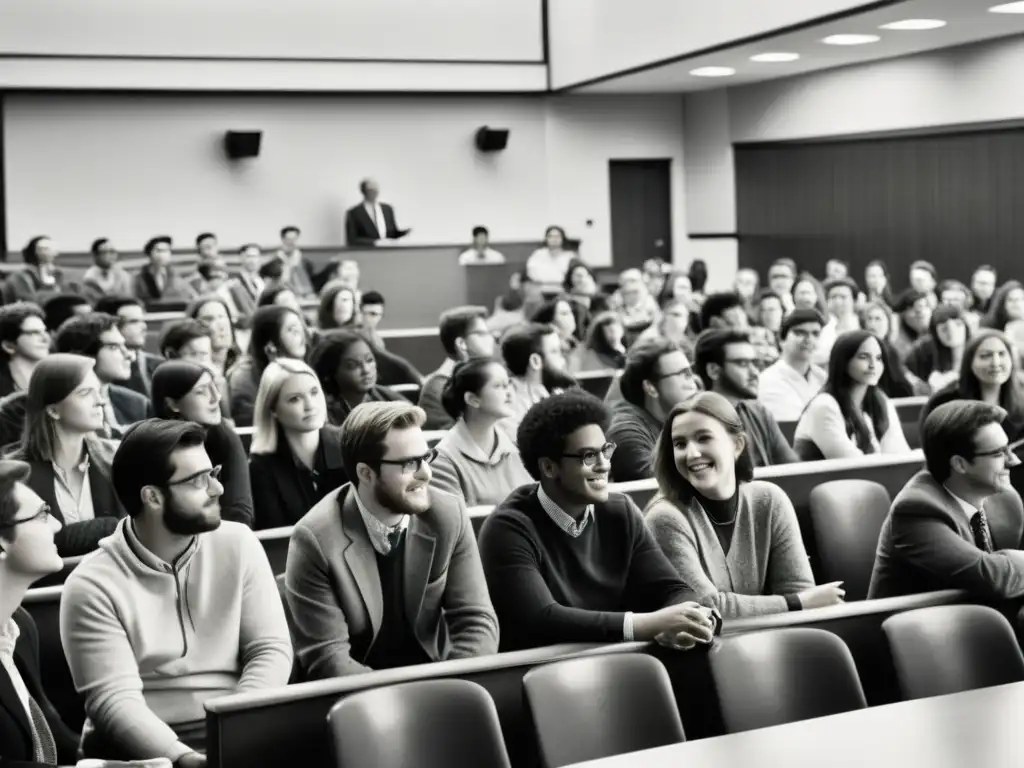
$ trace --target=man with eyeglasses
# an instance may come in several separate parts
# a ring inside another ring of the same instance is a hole
[[[1011,608],[1015,613],[1024,597],[1024,509],[1019,494],[1010,483],[1010,470],[1021,463],[1001,424],[1007,413],[1001,407],[978,401],[956,400],[936,407],[923,422],[922,431],[926,468],[910,479],[894,500],[880,534],[868,598],[873,599],[947,589],[967,590],[972,600]]]
[[[488,515],[480,534],[480,549],[487,583],[501,626],[501,651],[509,651],[569,642],[665,641],[684,649],[709,643],[721,626],[720,616],[710,608],[696,604],[696,594],[679,576],[645,526],[641,512],[627,495],[609,492],[609,469],[617,446],[605,437],[609,414],[602,402],[586,392],[571,391],[551,396],[531,408],[520,424],[517,442],[525,467],[538,482],[517,489]]]
[[[96,361],[95,372],[104,388],[105,412],[105,424],[103,437],[116,438],[122,434],[127,426],[152,416],[152,404],[147,397],[131,390],[126,385],[131,378],[134,353],[127,345],[116,317],[101,312],[94,312],[75,317],[65,322],[57,333],[54,344],[55,351],[93,357]]]
[[[757,393],[757,399],[778,422],[797,422],[806,406],[825,384],[827,377],[825,370],[812,362],[825,321],[821,314],[815,309],[796,309],[784,318],[779,333],[781,348],[780,359],[760,372]]]
[[[0,593],[3,599],[0,612],[0,764],[14,768],[40,768],[51,765],[70,765],[75,763],[79,738],[62,721],[58,713],[47,699],[42,683],[39,654],[39,632],[31,616],[21,605],[30,587],[42,577],[61,571],[62,561],[56,548],[47,505],[28,485],[30,466],[24,462],[0,460]]]
[[[45,315],[38,305],[28,302],[18,302],[0,307],[0,399],[13,393],[26,391],[32,372],[38,363],[50,353],[50,336],[45,323]],[[0,440],[0,446],[10,442],[5,434]]]
[[[424,663],[494,654],[498,648],[498,624],[488,593],[471,522],[461,499],[431,487],[430,463],[436,455],[423,437],[424,411],[408,403],[374,402],[357,405],[347,417],[341,437],[341,459],[351,482],[328,494],[295,525],[290,541],[285,575],[286,597],[292,615],[296,652],[305,674],[314,680]]]
[[[219,500],[224,490],[204,446],[204,429],[191,422],[150,419],[133,426],[125,434],[112,462],[112,483],[128,515],[95,554],[76,568],[64,584],[60,620],[61,640],[76,689],[83,696],[86,715],[82,744],[85,756],[127,760],[167,757],[178,768],[205,767],[205,701],[233,693],[286,686],[292,671],[292,649],[284,610],[267,556],[255,535],[245,524],[221,521]]]
[[[432,430],[449,429],[454,425],[454,421],[442,405],[442,393],[453,372],[456,363],[472,358],[489,358],[494,355],[495,341],[486,324],[486,313],[481,307],[463,307],[451,308],[441,314],[439,326],[439,337],[447,357],[440,367],[426,377],[420,393],[418,405],[425,411],[427,420],[424,428]]]
[[[111,294],[103,297],[96,302],[94,311],[108,314],[117,318],[119,329],[124,338],[126,346],[135,354],[131,366],[131,376],[124,386],[146,397],[150,397],[152,376],[157,366],[164,361],[163,357],[144,351],[147,340],[148,327],[142,302],[131,296]]]
[[[714,329],[701,332],[694,347],[694,367],[706,390],[715,392],[725,398],[736,410],[743,424],[747,439],[747,447],[754,467],[798,462],[799,458],[788,442],[777,422],[764,406],[757,402],[759,375],[758,358],[748,332],[722,329]]]
[[[664,339],[654,339],[637,344],[629,350],[623,372],[618,382],[622,397],[611,405],[611,422],[608,432],[608,438],[619,446],[611,458],[611,475],[614,481],[621,482],[654,477],[653,462],[654,449],[666,415],[676,405],[700,391],[700,384],[685,354],[677,344]]]

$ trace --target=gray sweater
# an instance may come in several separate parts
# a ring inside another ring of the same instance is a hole
[[[728,555],[724,553],[712,524],[696,499],[682,509],[663,497],[653,498],[646,511],[646,524],[682,579],[696,591],[702,604],[715,606],[725,618],[751,617],[788,611],[785,595],[794,594],[815,585],[793,505],[780,487],[768,482],[755,480],[740,485],[735,525]]]

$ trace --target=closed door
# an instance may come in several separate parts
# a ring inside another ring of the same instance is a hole
[[[670,183],[671,159],[655,160],[611,160],[609,166],[613,265],[619,270],[631,267],[640,267],[647,259],[660,258],[667,262],[672,261],[671,216],[671,194]]]

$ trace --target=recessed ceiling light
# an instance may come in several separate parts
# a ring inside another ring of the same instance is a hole
[[[736,70],[730,67],[718,66],[707,66],[694,69],[690,71],[691,75],[702,77],[727,77],[735,74]]]
[[[763,63],[781,63],[794,61],[800,58],[799,53],[783,52],[769,52],[752,56],[751,61]]]
[[[879,28],[883,29],[899,31],[919,31],[937,29],[946,26],[947,22],[943,20],[933,19],[908,19],[883,25]]]
[[[1024,2],[1012,2],[998,5],[989,8],[989,12],[995,13],[1012,14],[1024,14]]]
[[[832,45],[848,46],[866,44],[877,42],[881,39],[878,35],[866,34],[836,34],[824,38],[822,42]]]

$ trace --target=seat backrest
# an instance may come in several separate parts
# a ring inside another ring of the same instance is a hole
[[[922,698],[1014,682],[1024,681],[1024,658],[1010,622],[994,608],[976,605],[952,605],[923,608],[895,615],[883,621],[882,628],[890,647],[901,692],[906,699]]]
[[[845,712],[866,707],[866,701],[851,652],[842,639],[827,630],[807,628],[788,628],[725,637],[716,642],[709,655],[710,666],[726,731],[732,733]]]
[[[891,499],[885,487],[874,481],[855,479],[842,479],[819,484],[810,493],[809,506],[819,561],[818,571],[823,582],[841,580],[845,582],[846,600],[861,600],[866,599],[875,557],[879,535],[891,504]]]
[[[637,654],[619,654],[585,657],[551,663],[533,669],[524,676],[523,683],[526,704],[537,738],[542,766],[552,768],[685,741],[684,732],[669,676],[663,664],[652,656]]]
[[[345,697],[332,708],[327,718],[332,736],[338,768],[404,768],[414,764],[419,768],[450,768],[463,765],[511,768],[495,706],[488,692],[477,683],[456,679],[434,679],[378,688]]]

